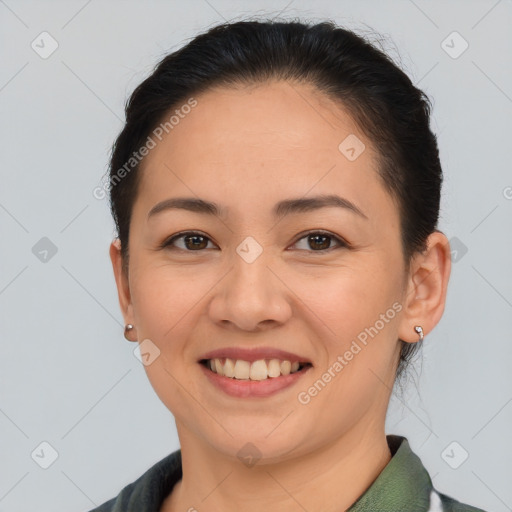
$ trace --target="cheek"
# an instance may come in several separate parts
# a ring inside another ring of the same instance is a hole
[[[315,318],[327,357],[325,367],[320,370],[331,373],[329,389],[323,397],[332,396],[335,402],[358,408],[373,398],[374,394],[385,390],[376,375],[387,381],[392,374],[396,356],[398,317],[401,310],[400,297],[400,282],[392,277],[397,275],[398,268],[391,268],[392,260],[375,256],[365,255],[358,264],[317,279],[304,281],[298,294],[315,314],[310,318]],[[331,378],[334,372],[337,378]]]
[[[189,385],[188,368],[184,363],[188,360],[185,354],[187,347],[187,340],[193,327],[194,306],[204,294],[207,288],[202,291],[198,288],[201,283],[191,284],[191,280],[183,276],[177,268],[171,269],[168,265],[156,266],[148,264],[133,280],[131,287],[132,300],[139,341],[150,340],[151,344],[140,344],[141,352],[145,346],[152,359],[143,365],[147,377],[157,395],[165,406],[173,412],[186,410],[190,405],[190,396],[186,390]]]
[[[301,404],[309,400],[309,415],[331,426],[333,435],[339,430],[348,429],[371,408],[377,409],[387,404],[389,390],[392,385],[394,364],[396,359],[397,319],[401,308],[395,284],[385,279],[378,281],[367,271],[361,271],[349,273],[324,281],[318,280],[309,290],[308,298],[304,300],[318,317],[316,321],[319,327],[328,326],[323,332],[328,333],[320,338],[326,353],[326,359],[315,375],[302,389]]]
[[[170,346],[168,341],[172,339],[180,340],[179,332],[186,323],[187,315],[193,314],[194,306],[199,306],[198,302],[208,289],[208,283],[194,278],[192,272],[182,272],[178,268],[165,265],[155,266],[147,265],[142,272],[138,273],[131,284],[132,299],[139,335],[152,339],[163,350]]]
[[[343,345],[367,327],[374,324],[378,320],[381,313],[385,313],[399,297],[396,282],[389,278],[394,272],[388,268],[384,270],[385,264],[374,261],[369,257],[363,259],[355,265],[327,272],[325,268],[315,276],[302,274],[298,275],[294,281],[294,292],[308,307],[315,314],[317,323],[324,326],[330,338],[334,337],[338,344]]]

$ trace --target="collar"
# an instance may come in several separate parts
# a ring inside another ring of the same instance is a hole
[[[405,437],[394,435],[387,435],[386,438],[392,455],[391,459],[376,479],[370,486],[346,512],[359,512],[373,510],[381,512],[393,512],[428,511],[430,506],[430,499],[433,487],[430,477],[418,456],[411,449],[408,441]]]
[[[346,512],[365,512],[369,511],[392,512],[429,511],[431,494],[434,490],[429,475],[417,455],[413,453],[405,436],[386,435],[392,458],[373,483]],[[174,486],[182,477],[181,449],[178,449],[159,461],[134,482],[123,488],[119,495],[90,512],[159,512],[163,502]]]

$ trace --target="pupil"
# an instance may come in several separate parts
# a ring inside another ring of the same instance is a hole
[[[310,235],[309,240],[314,244],[312,245],[317,245],[316,249],[324,249],[328,248],[329,244],[329,236],[325,235]],[[195,240],[192,242],[192,246],[197,249],[198,248],[202,249],[206,247],[205,244],[204,237],[200,235],[192,235],[186,237],[186,241],[187,245],[191,240]],[[197,240],[201,239],[204,241],[198,243]],[[324,242],[318,242],[323,238]]]
[[[312,239],[314,244],[315,244],[317,239],[322,239],[322,238],[328,242],[320,245],[324,245],[323,246],[319,248],[322,249],[328,248],[329,244],[328,241],[329,237],[326,235],[311,235],[310,238],[310,242]]]
[[[195,248],[203,248],[205,247],[204,242],[204,237],[199,235],[193,235],[185,237],[187,238],[186,239],[187,244],[190,240],[194,239],[196,242],[198,238],[199,239],[203,239],[203,244],[199,243],[199,245],[195,242],[191,245]]]

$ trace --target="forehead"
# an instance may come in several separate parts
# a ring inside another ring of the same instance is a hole
[[[309,192],[328,193],[335,191],[348,195],[363,207],[372,193],[382,194],[382,188],[377,175],[377,159],[372,144],[341,105],[333,101],[310,85],[279,81],[234,88],[214,88],[194,97],[196,104],[193,108],[182,108],[178,104],[169,115],[176,114],[161,138],[141,165],[142,178],[138,196],[153,202],[164,199],[171,195],[185,195],[210,196],[213,201],[219,196],[241,208],[286,196],[304,196]],[[354,147],[357,159],[345,151]]]
[[[311,149],[318,155],[337,157],[339,153],[338,146],[346,136],[352,134],[364,138],[356,124],[346,111],[312,86],[284,81],[276,81],[268,83],[226,88],[218,86],[195,97],[197,104],[189,113],[174,118],[175,124],[168,131],[170,145],[160,145],[150,158],[157,158],[167,151],[179,158],[182,149],[193,149],[197,158],[214,154],[225,159],[235,156],[239,159],[251,159],[263,144],[269,150],[264,154],[259,154],[259,159],[286,157],[291,160],[290,150],[299,153],[297,157],[312,156]]]

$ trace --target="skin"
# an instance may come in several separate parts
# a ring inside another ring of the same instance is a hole
[[[128,274],[123,272],[119,240],[112,242],[110,251],[124,322],[133,324],[132,340],[151,340],[161,353],[145,370],[156,393],[175,418],[182,453],[183,477],[163,503],[162,512],[190,510],[229,511],[285,511],[300,510],[332,512],[347,509],[373,482],[391,458],[383,428],[400,350],[399,338],[411,343],[419,341],[413,326],[421,325],[427,336],[443,315],[450,269],[450,251],[447,237],[438,231],[430,235],[426,252],[414,255],[407,273],[402,253],[398,208],[377,174],[376,154],[372,144],[344,109],[310,86],[277,81],[248,87],[211,89],[195,97],[198,103],[146,157],[130,226]],[[232,398],[211,385],[197,362],[207,351],[228,346],[277,347],[308,357],[314,366],[294,385],[268,398]],[[350,346],[353,340],[398,301],[402,308],[307,405],[298,402],[297,394],[308,389]],[[367,219],[347,209],[332,207],[292,214],[276,222],[270,211],[279,200],[335,193],[355,203]],[[229,208],[225,218],[181,210],[167,210],[147,220],[147,214],[157,202],[174,197],[198,197]],[[197,230],[207,237],[199,250],[182,238],[174,243],[175,249],[157,247],[172,235],[185,230]],[[367,146],[357,159],[350,162],[337,147],[351,133]],[[235,250],[248,235],[261,245],[263,253],[249,265]],[[236,453],[249,441],[262,453],[257,464],[249,468],[239,460]],[[349,247],[338,247],[335,237],[308,243],[307,232],[323,229],[348,242]]]

